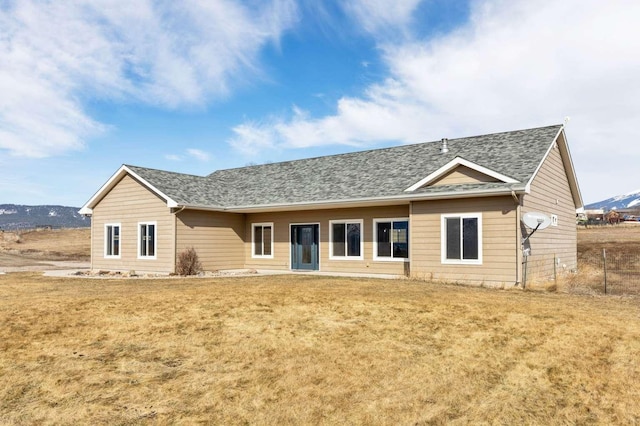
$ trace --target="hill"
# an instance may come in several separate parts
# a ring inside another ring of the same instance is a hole
[[[31,206],[8,204],[0,204],[0,229],[6,230],[27,229],[39,227],[64,228],[76,228],[89,227],[91,222],[90,218],[83,216],[78,213],[79,208],[73,207],[51,205]]]
[[[604,209],[605,211],[632,208],[640,208],[640,190],[625,194],[616,196],[597,202],[586,205],[584,209]]]

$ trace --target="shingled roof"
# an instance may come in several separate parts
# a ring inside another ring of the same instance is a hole
[[[208,176],[196,176],[132,166],[124,166],[173,202],[174,206],[231,210],[256,209],[278,206],[293,206],[305,204],[333,204],[371,200],[429,198],[440,198],[454,194],[462,195],[503,193],[524,191],[562,129],[561,125],[552,126],[448,140],[448,152],[441,153],[441,141],[430,142],[306,159],[216,171]],[[461,159],[509,178],[508,181],[451,185],[426,186],[407,191],[410,187],[454,160]]]

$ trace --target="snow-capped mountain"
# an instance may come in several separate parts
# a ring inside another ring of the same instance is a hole
[[[47,205],[37,206],[31,206],[8,204],[0,204],[0,229],[7,230],[24,229],[48,226],[56,228],[70,228],[89,227],[91,222],[90,218],[82,216],[78,212],[79,208],[73,207]]]
[[[637,190],[630,193],[613,197],[608,199],[586,205],[584,209],[604,209],[605,211],[622,209],[629,208],[636,208],[640,209],[640,190]]]

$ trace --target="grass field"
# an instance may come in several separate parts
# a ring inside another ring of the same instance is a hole
[[[79,229],[36,230],[9,232],[10,231],[0,232],[0,267],[7,267],[34,266],[38,265],[43,261],[90,261],[90,229],[86,228]]]
[[[640,412],[640,298],[595,296],[518,290],[502,291],[419,282],[296,276],[236,278],[120,280],[42,277],[38,272],[0,274],[0,424],[446,424],[639,424]],[[23,259],[86,257],[88,230],[65,233],[45,231],[20,235],[20,243],[9,236],[0,246],[1,253]],[[640,228],[604,228],[579,231],[579,256],[584,257],[597,244],[613,244],[632,253],[640,239]]]
[[[46,278],[34,273],[0,275],[0,424],[191,424],[195,423],[240,424],[437,424],[449,423],[550,424],[636,424],[640,422],[640,306],[638,299],[467,288],[408,281],[371,280],[299,276],[210,279],[110,280]]]

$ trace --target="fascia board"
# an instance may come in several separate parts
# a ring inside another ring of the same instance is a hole
[[[578,181],[574,166],[570,152],[569,145],[567,141],[566,134],[564,131],[564,125],[561,132],[563,137],[561,139],[563,144],[559,144],[561,153],[563,158],[568,164],[568,168],[565,163],[565,168],[567,172],[572,193],[574,199],[574,203],[578,209],[583,208],[584,206]]]
[[[119,182],[121,178],[128,174],[133,177],[150,190],[159,196],[167,202],[167,207],[172,208],[179,207],[179,204],[151,184],[125,165],[122,165],[111,177],[89,200],[79,211],[80,214],[90,215],[93,211],[93,207]]]
[[[428,184],[438,179],[459,166],[464,166],[486,175],[492,177],[505,183],[520,183],[517,180],[490,169],[467,160],[461,157],[455,157],[455,158],[435,171],[405,190],[405,192],[411,192]]]
[[[484,197],[506,195],[510,195],[514,192],[521,195],[524,191],[522,186],[499,189],[465,191],[451,191],[432,194],[407,194],[395,196],[340,200],[330,200],[314,202],[307,202],[280,204],[250,205],[242,206],[228,206],[221,211],[239,213],[244,213],[270,211],[303,210],[318,209],[341,208],[399,204],[408,203],[414,201],[448,199],[459,198]]]
[[[536,169],[527,183],[525,187],[525,191],[528,195],[531,190],[531,186],[538,173],[550,154],[553,148],[557,144],[559,147],[562,161],[565,169],[576,208],[580,208],[583,207],[583,202],[576,176],[575,170],[564,131],[564,125],[562,125]],[[559,138],[562,134],[563,138]]]

